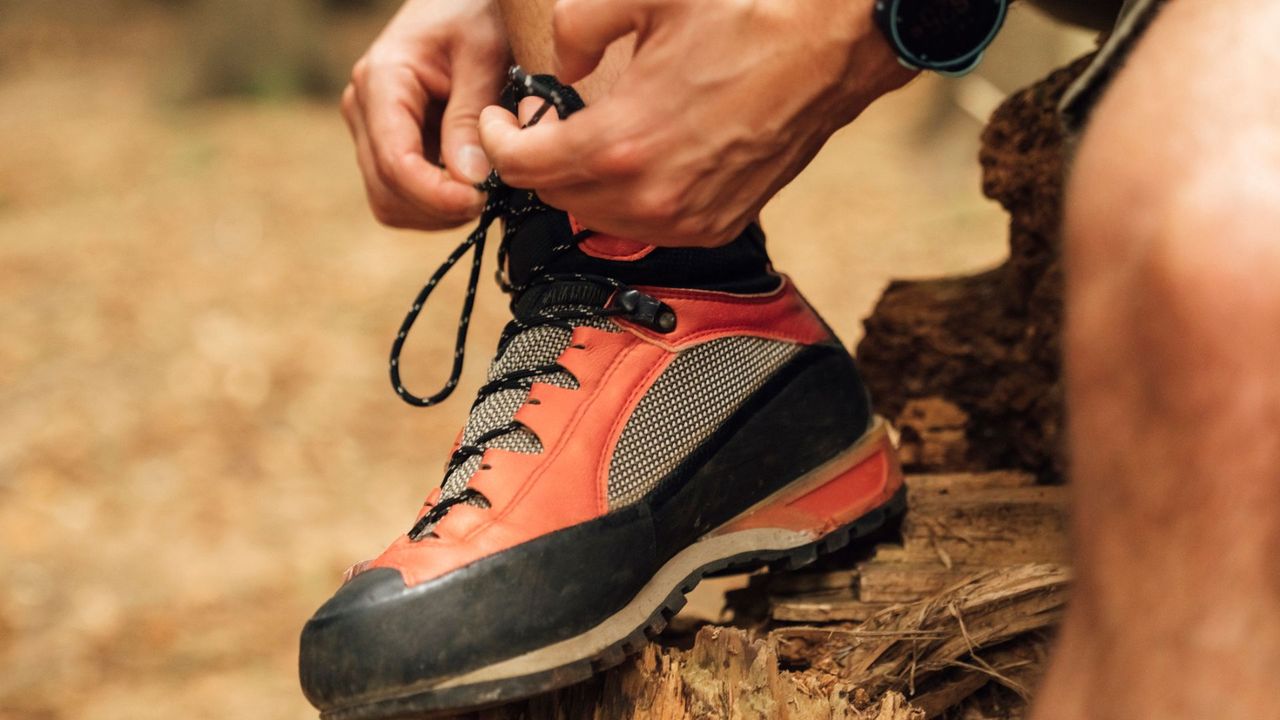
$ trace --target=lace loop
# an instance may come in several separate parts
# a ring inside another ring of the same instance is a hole
[[[393,342],[389,362],[389,373],[393,389],[403,401],[417,407],[430,407],[447,399],[457,387],[464,366],[467,337],[477,291],[487,235],[492,223],[509,209],[509,189],[494,171],[477,189],[488,193],[489,197],[483,209],[477,226],[459,246],[451,253],[418,293]],[[399,361],[405,341],[428,299],[443,278],[469,251],[474,251],[465,298],[460,313],[451,370],[446,382],[437,392],[425,397],[408,391],[402,381]],[[542,97],[545,103],[524,127],[535,125],[553,106],[563,120],[572,112],[561,92],[554,87],[524,72],[518,65],[509,72],[510,86],[517,99],[530,96]],[[498,258],[500,268],[505,267],[506,249],[514,228],[509,226],[504,234]],[[504,293],[515,290],[499,269],[498,279]]]
[[[500,214],[500,209],[504,203],[491,200],[485,205],[478,227],[448,257],[427,282],[417,295],[398,332],[391,349],[389,366],[392,385],[399,397],[411,405],[419,407],[428,407],[439,403],[448,398],[456,387],[461,375],[464,364],[466,343],[483,259],[484,248],[489,227]],[[459,317],[454,355],[449,376],[442,388],[430,396],[425,397],[414,394],[406,389],[401,378],[399,359],[406,339],[431,294],[443,278],[469,251],[474,251],[466,294]]]

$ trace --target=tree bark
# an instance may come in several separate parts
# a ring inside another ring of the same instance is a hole
[[[971,276],[891,283],[865,324],[866,332],[857,354],[878,409],[900,429],[902,459],[907,470],[924,472],[975,471],[1009,468],[1031,471],[1043,480],[1060,480],[1066,471],[1061,445],[1063,414],[1059,336],[1062,321],[1061,202],[1068,149],[1056,109],[1064,91],[1089,62],[1090,55],[1011,97],[996,111],[984,133],[980,159],[983,169],[983,191],[1010,212],[1010,255],[998,268]]]

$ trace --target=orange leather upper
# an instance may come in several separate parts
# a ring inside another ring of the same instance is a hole
[[[781,286],[773,292],[755,295],[739,295],[721,292],[642,287],[636,288],[668,304],[676,314],[677,324],[675,330],[665,334],[622,320],[617,323],[648,341],[670,350],[679,350],[720,338],[736,336],[750,336],[806,344],[818,343],[830,337],[830,332],[787,277],[783,276]]]
[[[414,542],[404,535],[364,568],[387,567],[399,569],[407,584],[413,586],[544,534],[596,518],[608,511],[607,494],[608,465],[619,435],[636,404],[680,350],[721,337],[752,336],[811,345],[829,339],[829,332],[785,276],[781,287],[771,293],[747,296],[715,292],[652,288],[643,290],[672,306],[678,319],[675,331],[664,335],[615,318],[625,332],[610,332],[588,327],[575,328],[570,345],[557,361],[579,381],[575,390],[535,382],[515,418],[538,436],[544,448],[540,454],[527,454],[488,448],[481,461],[488,469],[477,470],[468,484],[490,501],[487,509],[464,504],[454,505],[434,529],[435,534]],[[437,489],[420,512],[425,513],[439,498]]]

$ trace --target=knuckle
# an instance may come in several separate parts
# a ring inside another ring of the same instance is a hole
[[[354,64],[351,76],[351,84],[355,85],[358,92],[363,92],[374,83],[401,74],[413,74],[410,65],[402,55],[396,52],[382,51],[375,48],[369,51]]]
[[[402,184],[402,179],[404,175],[404,164],[401,158],[390,152],[383,150],[376,153],[375,162],[375,169],[380,182],[390,188],[399,188]]]
[[[637,176],[649,163],[650,155],[648,150],[635,141],[624,140],[620,141],[605,143],[603,148],[594,154],[587,162],[587,171],[597,177],[613,178]]]
[[[715,218],[705,213],[696,213],[684,215],[676,219],[673,225],[673,234],[698,242],[708,242],[724,233],[724,229],[720,225]]]
[[[673,224],[680,218],[683,208],[683,198],[679,193],[669,186],[658,186],[649,190],[641,192],[636,207],[636,212],[640,219],[648,222],[669,225]]]
[[[357,106],[356,90],[353,84],[348,84],[344,89],[341,96],[340,107],[342,112],[349,116],[356,112]]]
[[[360,87],[367,83],[371,72],[371,66],[372,62],[367,54],[358,59],[354,64],[352,68],[350,81],[352,86]]]

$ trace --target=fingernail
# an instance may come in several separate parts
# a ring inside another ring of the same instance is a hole
[[[473,145],[467,145],[460,149],[458,156],[458,171],[467,179],[473,183],[481,183],[489,176],[490,166],[484,151],[480,147]]]

